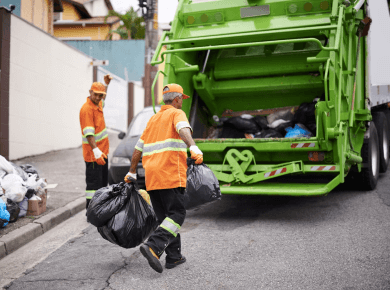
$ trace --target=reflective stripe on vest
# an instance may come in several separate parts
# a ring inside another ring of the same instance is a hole
[[[105,139],[106,138],[108,138],[108,133],[106,129],[106,128],[104,129],[100,132],[96,134],[93,135],[95,139],[95,142],[99,142]],[[82,143],[85,144],[89,144],[87,139],[87,135],[84,135],[82,139]],[[89,134],[89,135],[93,136],[90,134]]]
[[[184,142],[183,140],[177,139],[166,139],[166,140],[144,145],[143,152],[143,156],[146,156],[166,151],[179,151],[186,152],[187,150],[187,146]]]
[[[97,190],[86,190],[86,199],[92,199],[92,198],[94,195],[96,191]]]
[[[161,222],[160,227],[164,228],[166,230],[171,233],[174,237],[176,237],[181,227],[180,225],[176,223],[171,219],[167,217],[166,217],[162,223]]]
[[[135,149],[136,149],[142,152],[144,147],[144,141],[141,139],[139,139],[135,147]]]
[[[95,128],[93,127],[85,127],[83,130],[83,132],[84,136],[93,135],[95,134]]]

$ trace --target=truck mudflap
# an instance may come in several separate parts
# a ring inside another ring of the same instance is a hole
[[[278,164],[265,165],[256,164],[255,158],[253,154],[250,150],[244,150],[240,152],[236,149],[231,149],[225,154],[225,159],[222,165],[207,164],[213,171],[218,180],[222,183],[221,189],[222,193],[229,194],[259,194],[294,195],[322,195],[327,193],[340,183],[340,178],[336,178],[327,184],[302,184],[266,183],[266,181],[289,174],[320,173],[329,173],[340,174],[340,167],[335,164],[327,164],[305,165],[302,160]]]

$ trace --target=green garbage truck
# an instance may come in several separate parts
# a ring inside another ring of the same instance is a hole
[[[389,5],[387,0],[180,0],[170,30],[163,33],[151,62],[153,66],[165,62],[165,70],[157,72],[152,90],[159,76],[164,78],[164,84],[175,83],[182,85],[185,94],[193,96],[183,102],[183,108],[194,130],[193,135],[198,146],[204,154],[204,161],[214,172],[220,183],[222,194],[315,196],[325,195],[351,176],[367,190],[376,188],[380,172],[386,172],[389,162],[389,133],[390,75],[388,53],[390,46],[390,24]],[[312,104],[314,100],[314,123],[312,135],[308,136],[264,138],[253,138],[253,134],[234,138],[213,134],[220,128],[221,121],[239,117],[249,120],[258,116],[266,117],[287,110],[297,114],[302,104]]]

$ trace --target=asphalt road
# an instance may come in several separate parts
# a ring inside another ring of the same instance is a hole
[[[186,221],[182,228],[182,251],[188,262],[159,274],[152,270],[138,249],[122,249],[102,239],[96,229],[84,222],[85,217],[81,214],[48,232],[54,235],[65,226],[75,229],[70,223],[74,222],[79,228],[80,235],[64,234],[63,242],[49,252],[36,250],[38,262],[26,264],[24,274],[18,276],[17,271],[6,289],[104,289],[108,290],[131,289],[287,289],[356,289],[369,290],[390,289],[390,172],[381,177],[376,191],[364,192],[350,186],[340,186],[326,197],[301,197],[223,196],[223,200],[196,211],[188,211]],[[10,264],[15,255],[21,256],[29,251],[27,246],[8,256]],[[29,249],[40,247],[33,243]]]

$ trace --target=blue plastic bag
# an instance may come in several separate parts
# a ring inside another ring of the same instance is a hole
[[[304,125],[300,124],[296,124],[294,128],[290,127],[286,128],[287,133],[285,136],[285,138],[290,138],[309,137],[313,137],[313,135]]]
[[[6,208],[6,204],[0,197],[0,228],[5,227],[8,223],[10,219],[10,215]]]

